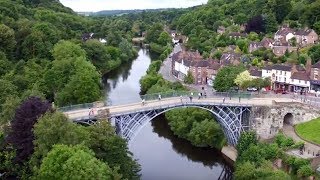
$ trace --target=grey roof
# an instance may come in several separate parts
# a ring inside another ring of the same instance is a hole
[[[292,67],[287,65],[278,64],[274,64],[274,65],[267,66],[262,69],[269,70],[273,70],[271,69],[286,71],[291,71]]]
[[[262,71],[260,70],[255,69],[251,69],[250,72],[250,74],[251,76],[262,77]]]

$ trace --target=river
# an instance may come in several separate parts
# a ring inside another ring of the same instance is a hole
[[[218,151],[208,148],[198,148],[193,146],[188,142],[175,136],[168,126],[168,125],[163,114],[152,121],[148,123],[130,143],[129,146],[130,150],[141,165],[142,180],[205,180],[226,179],[230,178],[220,177],[220,176],[232,174],[232,168],[224,156]],[[131,63],[122,66],[118,69],[103,76],[103,80],[105,87],[105,92],[108,96],[108,100],[114,105],[140,101],[140,86],[139,81],[142,76],[146,74],[146,71],[151,62],[150,53],[144,49],[140,49],[137,58]]]

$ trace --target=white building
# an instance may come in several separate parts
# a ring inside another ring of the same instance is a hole
[[[263,78],[267,78],[267,77],[271,78],[272,85],[272,89],[276,90],[277,89],[283,89],[292,92],[298,91],[302,89],[309,90],[310,90],[310,79],[305,71],[300,67],[298,67],[299,69],[298,71],[296,66],[283,65],[275,64],[277,65],[268,66],[262,69],[262,76]]]

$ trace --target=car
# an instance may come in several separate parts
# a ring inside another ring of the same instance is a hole
[[[257,91],[258,89],[254,87],[249,87],[248,86],[247,91]]]

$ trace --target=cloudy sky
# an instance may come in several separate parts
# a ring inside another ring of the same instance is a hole
[[[172,8],[189,7],[202,4],[207,2],[207,0],[60,0],[60,2],[66,6],[71,8],[75,11],[84,11],[88,12],[94,11],[92,12],[103,10],[109,10],[130,9],[145,9],[166,8]]]

